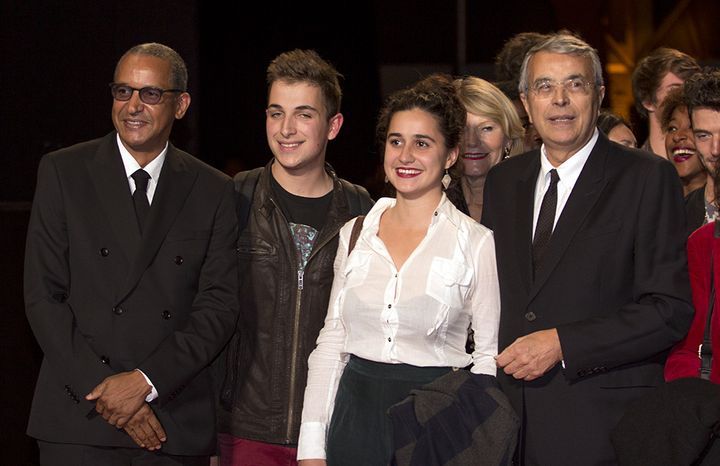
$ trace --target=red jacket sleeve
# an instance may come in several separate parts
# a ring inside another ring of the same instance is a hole
[[[688,239],[688,267],[695,313],[688,335],[673,348],[667,360],[665,368],[665,381],[671,381],[679,378],[699,376],[700,362],[698,354],[699,346],[703,340],[707,317],[710,289],[710,282],[711,252],[713,256],[714,279],[716,292],[712,320],[711,338],[714,356],[711,372],[711,380],[720,384],[720,319],[718,315],[720,311],[720,238],[714,238],[715,223],[710,223],[695,231]]]

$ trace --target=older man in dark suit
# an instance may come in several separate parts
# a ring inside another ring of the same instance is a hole
[[[490,172],[486,184],[483,223],[494,230],[502,301],[498,356],[499,382],[523,420],[519,462],[526,465],[608,465],[616,463],[609,435],[628,403],[663,382],[662,371],[667,350],[686,333],[692,314],[686,266],[683,200],[678,178],[668,161],[612,143],[595,128],[604,89],[597,51],[575,36],[556,34],[529,51],[523,66],[520,87],[523,103],[544,144],[540,149],[505,161]]]
[[[116,131],[106,136],[46,155],[41,161],[27,241],[25,272],[26,314],[44,354],[27,432],[38,440],[42,465],[206,465],[215,446],[215,421],[212,382],[208,366],[234,330],[237,313],[236,219],[232,180],[167,142],[175,119],[182,118],[190,105],[185,64],[176,52],[161,44],[142,44],[131,49],[118,61],[111,89],[113,97],[112,118]]]

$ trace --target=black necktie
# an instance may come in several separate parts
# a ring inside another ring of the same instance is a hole
[[[139,169],[131,175],[135,182],[136,188],[133,194],[133,200],[137,219],[141,234],[142,234],[145,220],[150,207],[147,196],[147,189],[150,176],[147,172],[142,169]]]
[[[546,249],[552,234],[555,217],[557,202],[557,185],[559,178],[556,169],[550,170],[551,179],[550,184],[543,198],[540,209],[533,242],[533,247],[532,251],[533,257],[533,271],[537,272],[541,260]]]

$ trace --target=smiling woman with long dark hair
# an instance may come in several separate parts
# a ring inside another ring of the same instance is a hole
[[[441,181],[445,171],[456,161],[466,115],[449,78],[433,76],[391,96],[380,114],[377,133],[384,155],[384,171],[396,191],[396,198],[380,198],[353,236],[356,219],[349,221],[341,231],[328,314],[316,348],[311,355],[298,450],[300,465],[327,464],[347,466],[386,466],[392,458],[391,424],[386,412],[390,406],[404,399],[411,391],[455,369],[472,365],[471,373],[495,376],[499,311],[499,294],[492,232],[458,211],[443,193]],[[470,325],[475,333],[474,353],[466,354],[465,345]],[[352,248],[351,236],[357,240]]]

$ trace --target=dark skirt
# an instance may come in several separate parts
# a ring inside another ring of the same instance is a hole
[[[369,361],[352,355],[340,379],[331,421],[328,432],[327,449],[327,466],[387,466],[393,457],[392,432],[392,422],[387,413],[388,408],[406,398],[411,390],[423,386],[450,371],[451,367],[420,367],[404,364],[388,364]]]

